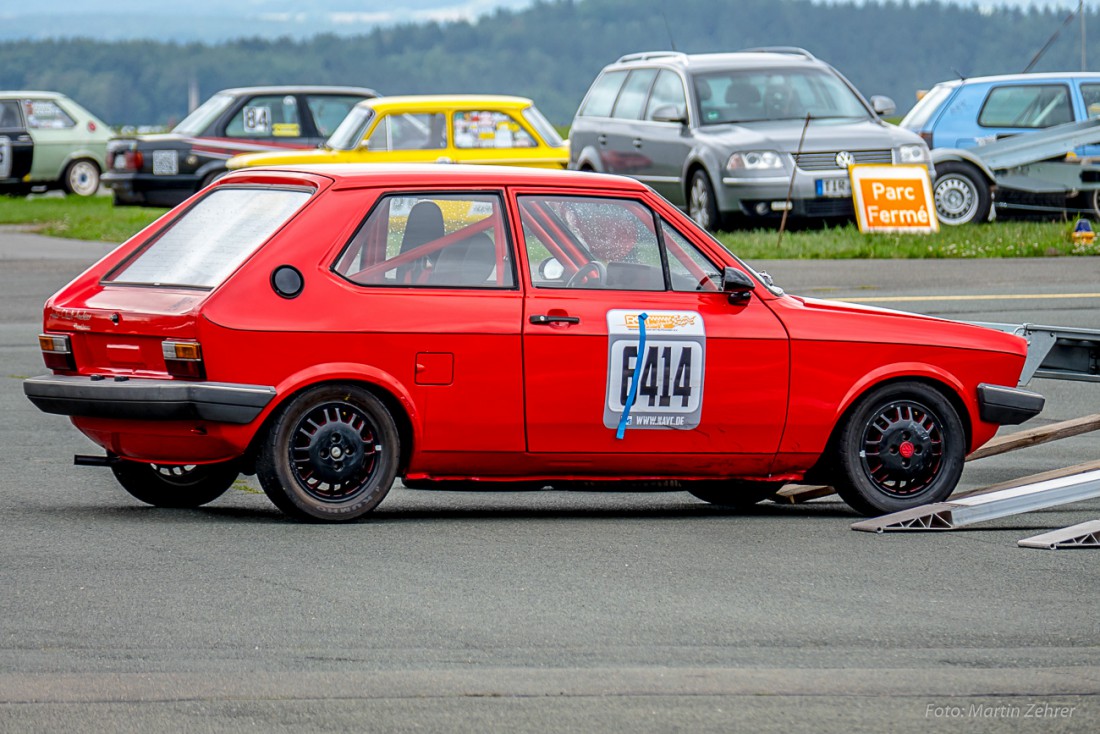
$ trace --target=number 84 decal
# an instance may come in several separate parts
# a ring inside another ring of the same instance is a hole
[[[702,405],[705,357],[705,331],[702,316],[696,312],[668,311],[646,312],[646,318],[639,320],[640,310],[611,310],[607,314],[609,341],[604,426],[617,429],[626,411],[625,427],[633,429],[690,429],[699,426]],[[633,379],[638,381],[633,404],[627,405]],[[644,341],[643,353],[639,364],[639,345]]]

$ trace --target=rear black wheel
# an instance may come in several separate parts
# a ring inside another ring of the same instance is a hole
[[[400,439],[394,420],[385,405],[365,388],[354,385],[331,384],[311,388],[296,397],[280,411],[264,440],[257,461],[257,475],[264,491],[276,506],[291,516],[301,519],[340,522],[355,520],[375,508],[388,492],[394,480],[400,453]]]
[[[992,204],[992,197],[989,184],[984,174],[972,165],[958,162],[946,162],[936,166],[936,178],[933,188],[935,205],[939,221],[943,224],[951,226],[987,221]]]
[[[742,509],[750,507],[770,498],[784,486],[785,482],[769,481],[735,480],[701,480],[682,482],[683,487],[696,498],[711,504]]]
[[[836,446],[839,472],[834,484],[839,495],[856,511],[866,515],[890,513],[945,500],[956,487],[962,472],[966,448],[965,432],[960,418],[949,401],[935,389],[922,383],[904,382],[883,386],[867,394],[849,415],[839,435]]]
[[[239,471],[235,462],[198,465],[169,465],[122,460],[112,464],[113,473],[125,490],[138,500],[157,507],[168,508],[195,508],[211,502],[224,494],[239,476]]]

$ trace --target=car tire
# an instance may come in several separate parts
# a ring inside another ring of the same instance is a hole
[[[720,217],[713,187],[707,174],[703,169],[697,169],[692,176],[688,192],[688,214],[699,226],[708,231],[717,231],[720,225]]]
[[[1087,210],[1087,216],[1096,221],[1100,221],[1100,188],[1085,195],[1085,207]]]
[[[98,192],[100,184],[100,169],[94,161],[87,159],[80,159],[71,162],[65,169],[62,182],[64,189],[68,194],[83,197],[93,196]]]
[[[195,508],[213,501],[223,495],[239,476],[239,470],[235,462],[183,466],[136,462],[127,460],[121,460],[110,465],[117,480],[128,493],[144,503],[161,508]]]
[[[383,403],[365,388],[347,384],[331,384],[311,388],[298,395],[279,411],[263,440],[257,460],[257,475],[264,492],[279,509],[297,519],[332,522],[345,522],[357,519],[374,509],[388,493],[395,479],[400,453],[400,437],[393,418]]]
[[[954,226],[975,222],[988,221],[992,200],[989,183],[984,175],[972,165],[958,162],[945,162],[936,166],[936,178],[933,188],[935,206],[938,219],[943,225]]]
[[[865,515],[887,514],[945,500],[955,488],[961,475],[966,451],[966,441],[964,427],[954,407],[939,391],[924,383],[901,382],[885,385],[871,391],[856,404],[845,419],[835,445],[838,474],[833,483],[841,498],[855,511]]]
[[[710,504],[741,509],[746,509],[772,497],[784,486],[785,482],[769,481],[735,480],[701,480],[682,482],[683,487],[694,497]]]

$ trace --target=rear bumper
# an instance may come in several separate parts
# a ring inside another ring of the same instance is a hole
[[[173,206],[181,202],[196,192],[199,188],[201,181],[197,176],[184,174],[168,176],[160,176],[144,173],[126,173],[114,171],[107,171],[101,175],[101,184],[114,192],[117,198],[127,203],[144,203],[168,206]]]
[[[1024,389],[982,383],[977,386],[980,419],[984,421],[1002,425],[1015,425],[1023,422],[1040,413],[1045,405],[1045,398],[1040,394]]]
[[[80,376],[47,375],[27,379],[23,383],[25,395],[43,412],[78,417],[163,421],[168,420],[197,419],[234,424],[246,424],[255,419],[277,394],[274,387],[241,384],[144,379],[96,379]]]

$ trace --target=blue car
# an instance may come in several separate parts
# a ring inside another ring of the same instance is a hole
[[[1100,217],[1100,199],[1096,190],[1082,195],[1073,190],[1043,195],[998,186],[994,197],[991,180],[978,167],[959,155],[941,161],[936,155],[936,149],[969,149],[1009,136],[1029,133],[1055,126],[1100,117],[1100,73],[1067,72],[1015,74],[956,80],[937,84],[920,99],[898,125],[919,134],[933,151],[936,173],[936,203],[941,222],[955,224],[988,220],[994,203],[1000,208],[1032,209],[1085,207]],[[1077,157],[1100,156],[1100,143],[1077,147],[1073,152]]]

